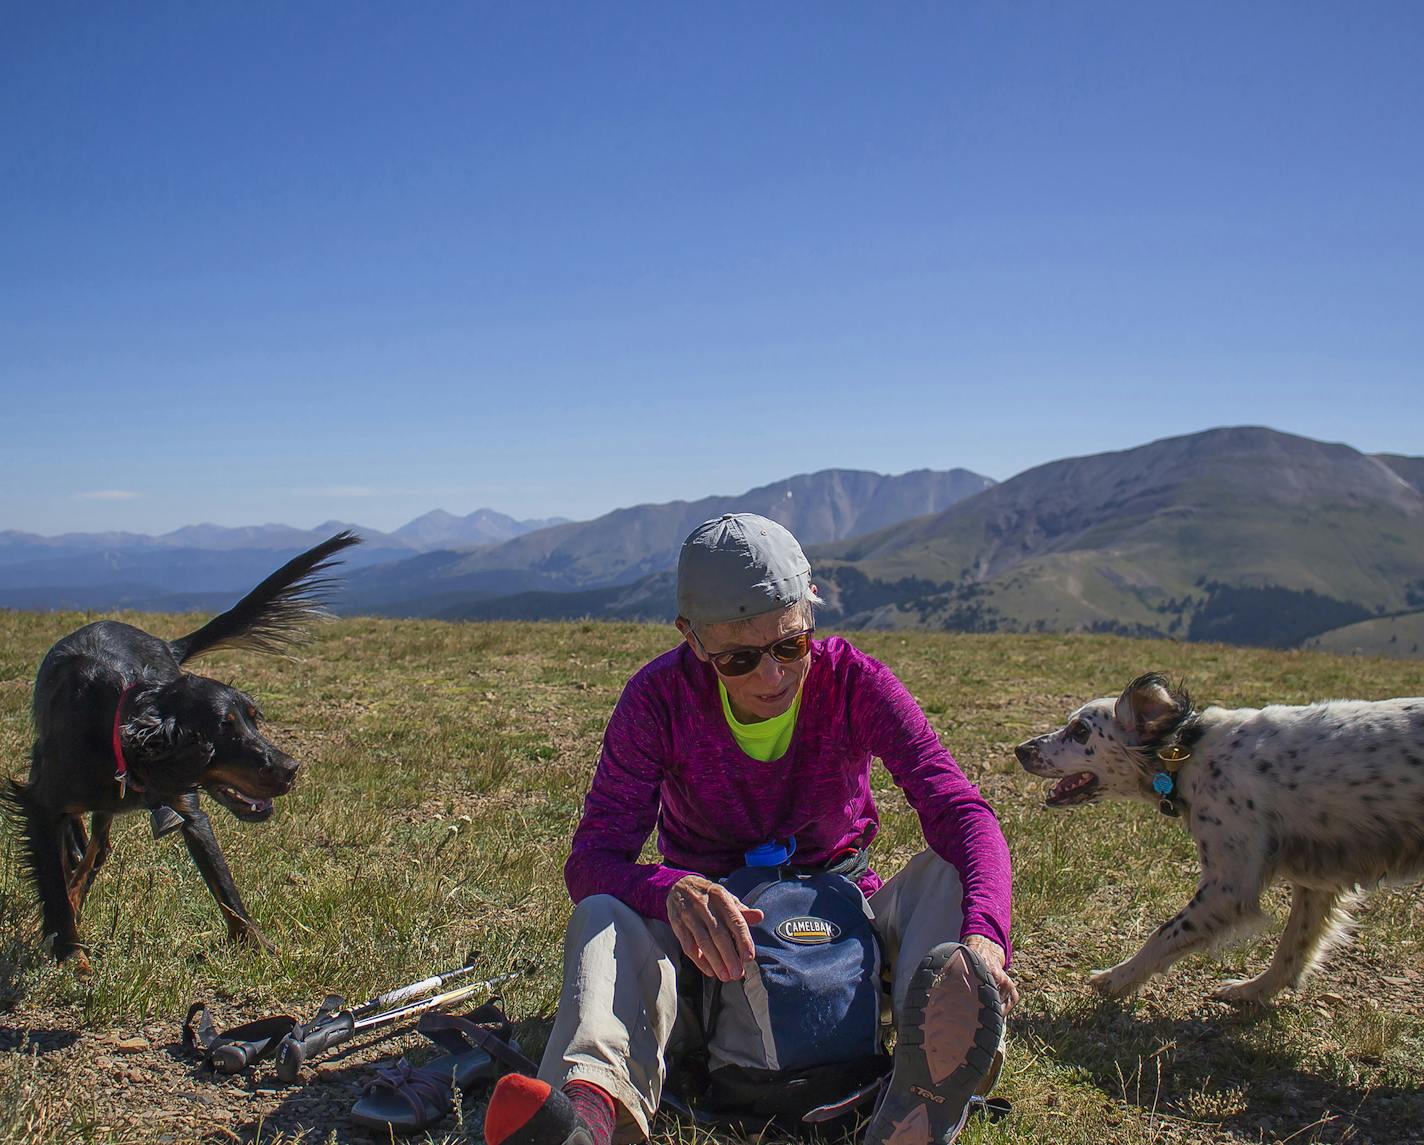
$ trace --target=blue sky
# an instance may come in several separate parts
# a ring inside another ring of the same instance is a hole
[[[389,529],[432,507],[585,518],[622,505],[732,492],[816,468],[969,468],[1001,480],[1044,460],[1121,448],[1217,424],[1261,424],[1375,451],[1424,454],[1424,147],[1424,6],[1417,3],[758,4],[7,4],[0,20],[0,529],[162,531],[197,521],[312,525],[332,517]]]

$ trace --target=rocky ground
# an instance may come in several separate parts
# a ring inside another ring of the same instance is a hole
[[[0,1030],[0,1052],[26,1058],[23,1084],[33,1085],[49,1117],[75,1120],[97,1140],[152,1145],[289,1141],[370,1143],[390,1138],[349,1122],[348,1111],[377,1067],[407,1052],[418,1062],[440,1052],[407,1028],[401,1036],[365,1039],[337,1048],[305,1070],[299,1082],[283,1086],[269,1060],[234,1077],[208,1072],[183,1049],[179,1022],[91,1033],[78,1031],[72,1014],[8,1015]],[[429,1135],[432,1141],[464,1142],[464,1118],[478,1126],[487,1087],[471,1091],[462,1115],[454,1112]],[[258,1015],[218,1015],[222,1024],[233,1024]]]

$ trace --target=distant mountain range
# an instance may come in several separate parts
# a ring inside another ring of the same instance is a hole
[[[463,553],[436,553],[361,570],[350,578],[340,606],[343,610],[401,615],[460,615],[472,603],[533,592],[566,594],[624,586],[674,566],[682,540],[698,523],[724,512],[756,512],[785,524],[805,545],[841,540],[946,508],[993,485],[990,479],[959,468],[948,471],[917,470],[893,477],[857,470],[828,470],[792,477],[742,493],[619,509],[590,521],[569,523],[530,532],[509,541]]]
[[[485,509],[461,519],[436,510],[387,535],[356,527],[368,542],[352,551],[338,611],[463,619],[672,618],[674,567],[681,539],[699,522],[723,512],[756,511],[786,524],[808,549],[827,605],[822,623],[842,627],[911,627],[971,631],[1089,631],[1417,656],[1424,637],[1424,458],[1362,452],[1258,427],[1235,427],[1171,438],[1123,451],[1062,460],[1030,469],[1001,484],[961,469],[888,475],[833,469],[794,477],[734,495],[634,506],[585,522],[516,521]],[[207,609],[223,605],[287,556],[346,525],[331,521],[310,531],[271,526],[237,531],[199,525],[157,538],[105,534],[44,538],[0,532],[0,606]]]
[[[620,509],[591,521],[518,520],[485,508],[461,518],[436,509],[389,533],[342,521],[329,521],[308,530],[277,524],[238,528],[196,524],[157,537],[128,533],[72,534],[48,537],[0,531],[0,606],[18,608],[209,610],[223,607],[290,556],[345,528],[357,532],[366,542],[344,554],[344,582],[338,605],[342,611],[410,615],[457,614],[462,607],[503,595],[537,590],[575,592],[630,582],[674,563],[682,539],[698,522],[723,511],[758,511],[786,523],[807,542],[839,540],[944,508],[993,484],[992,480],[963,470],[910,472],[896,477],[844,469],[797,476],[741,494]]]
[[[343,554],[347,568],[398,560],[432,549],[458,549],[502,542],[527,532],[563,523],[563,518],[521,521],[484,507],[462,518],[436,509],[390,533],[332,520],[306,530],[278,524],[232,528],[208,524],[186,526],[159,536],[117,532],[43,536],[10,530],[0,532],[0,607],[25,608],[184,610],[216,608],[230,601],[233,593],[245,591],[286,559],[347,527],[359,533],[366,543]]]

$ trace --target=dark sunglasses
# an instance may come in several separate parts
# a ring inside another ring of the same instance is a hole
[[[714,653],[708,652],[699,635],[698,642],[718,673],[726,677],[735,677],[748,674],[757,668],[764,654],[770,654],[778,663],[787,664],[793,663],[805,657],[809,651],[814,628],[809,629],[781,638],[764,646],[743,648]]]

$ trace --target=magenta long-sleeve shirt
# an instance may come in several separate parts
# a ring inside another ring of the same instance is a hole
[[[849,848],[866,848],[879,830],[878,815],[870,785],[871,760],[879,756],[918,814],[927,844],[959,871],[964,889],[963,936],[982,934],[1009,950],[1011,867],[1007,845],[993,811],[944,748],[916,702],[890,670],[837,636],[814,643],[790,748],[778,761],[757,761],[740,750],[725,719],[714,672],[684,643],[643,667],[627,684],[608,724],[598,765],[565,868],[566,884],[575,903],[596,893],[613,894],[646,917],[666,921],[666,896],[673,885],[690,872],[717,879],[742,865],[742,853],[759,843],[796,836],[796,862],[817,866]],[[640,852],[655,825],[662,863],[639,863]],[[867,895],[882,884],[872,870],[860,882]]]

